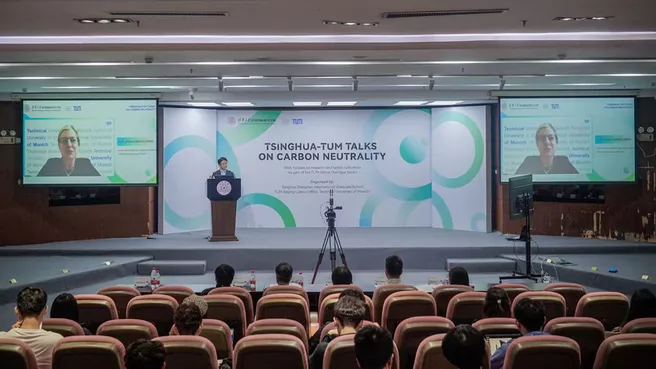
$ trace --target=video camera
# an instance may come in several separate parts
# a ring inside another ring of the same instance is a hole
[[[333,198],[334,190],[330,188],[329,193],[329,198],[328,207],[326,211],[324,213],[325,216],[329,222],[329,227],[331,223],[332,220],[332,225],[334,228],[334,222],[336,217],[336,213],[335,210],[342,210],[342,206],[335,206],[334,203],[334,196]]]

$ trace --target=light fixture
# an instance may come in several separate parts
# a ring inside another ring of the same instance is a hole
[[[120,19],[113,19],[112,22],[115,23],[127,23],[130,21],[126,19],[122,19],[118,18]]]
[[[413,76],[411,75],[397,75],[398,78],[410,78]]]
[[[113,23],[122,24],[131,23],[132,21],[131,19],[125,18],[80,18],[78,19],[73,19],[76,21],[83,24],[109,24]]]
[[[353,106],[357,104],[357,101],[332,101],[327,103],[327,106]]]
[[[395,103],[392,105],[399,106],[418,106],[423,105],[427,103],[427,101],[399,101]]]
[[[95,23],[94,20],[88,19],[81,19],[77,21],[80,23],[90,24]]]
[[[598,21],[603,20],[607,20],[615,17],[613,16],[588,16],[586,17],[556,17],[552,20],[555,21],[585,21],[594,20]]]
[[[230,107],[253,107],[254,105],[253,103],[249,102],[222,102],[223,105]]]
[[[325,20],[321,22],[325,25],[336,25],[353,27],[354,26],[360,26],[367,27],[376,26],[380,23],[376,22],[361,22],[345,21],[341,21]]]
[[[355,26],[359,24],[356,22],[344,22],[346,23],[342,23],[346,26]]]
[[[296,106],[302,107],[317,106],[321,106],[322,104],[322,102],[312,102],[305,101],[301,102],[293,102],[293,105]]]
[[[101,24],[108,24],[113,22],[109,19],[100,19],[96,21],[96,23]]]
[[[426,105],[435,106],[443,106],[456,105],[461,103],[464,101],[434,101]]]
[[[187,102],[187,106],[188,105],[196,107],[219,107],[220,105],[214,102]]]
[[[364,22],[360,24],[363,26],[376,26],[379,24],[375,22]]]

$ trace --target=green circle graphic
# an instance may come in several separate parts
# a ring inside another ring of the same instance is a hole
[[[454,228],[453,220],[448,206],[442,197],[433,190],[431,199],[433,205],[439,214],[442,221],[442,229],[453,230]]]
[[[447,111],[439,114],[435,119],[435,123],[432,128],[437,128],[440,124],[451,121],[457,122],[466,127],[471,135],[474,142],[474,158],[471,166],[463,175],[453,178],[442,176],[433,169],[432,171],[433,181],[444,187],[451,188],[455,188],[462,187],[474,179],[479,172],[484,159],[484,140],[483,136],[475,122],[467,115],[463,113],[454,111]]]
[[[426,145],[424,145],[425,140],[420,139],[422,138],[411,136],[409,136],[404,138],[401,142],[399,147],[400,155],[407,163],[412,164],[417,164],[422,162],[426,157]]]
[[[262,193],[251,193],[241,197],[237,204],[237,211],[251,205],[262,205],[270,208],[278,214],[282,220],[285,227],[296,227],[295,219],[293,214],[286,204],[274,196]]]

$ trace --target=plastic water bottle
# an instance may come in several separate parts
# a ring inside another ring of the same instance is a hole
[[[161,275],[159,271],[160,270],[156,270],[156,277],[157,287],[159,288],[161,285]]]
[[[155,267],[153,267],[150,276],[150,281],[151,289],[153,289],[157,288],[157,271]]]
[[[257,290],[256,289],[256,276],[254,270],[251,271],[250,280],[250,289],[253,291]]]
[[[299,272],[298,275],[298,283],[302,288],[304,284],[303,278],[303,276],[302,272]]]

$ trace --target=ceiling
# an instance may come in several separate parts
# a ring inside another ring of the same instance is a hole
[[[191,101],[190,90],[196,101],[252,101],[257,106],[280,106],[301,99],[358,101],[358,105],[387,105],[399,100],[461,100],[469,104],[494,99],[489,91],[574,91],[625,90],[653,97],[656,84],[656,0],[603,1],[589,0],[539,2],[510,0],[435,1],[337,0],[323,3],[304,0],[236,0],[232,1],[116,0],[108,1],[2,0],[0,16],[0,99],[16,98],[20,94],[38,94],[153,93],[170,103]],[[110,12],[175,12],[221,11],[229,14],[224,17],[126,15],[133,22],[121,24],[81,24],[74,19],[111,17]],[[382,19],[384,12],[487,9],[492,7],[509,9],[501,14]],[[351,22],[379,22],[378,26],[324,25],[325,20]],[[612,16],[608,20],[552,21],[556,17],[587,17]]]

